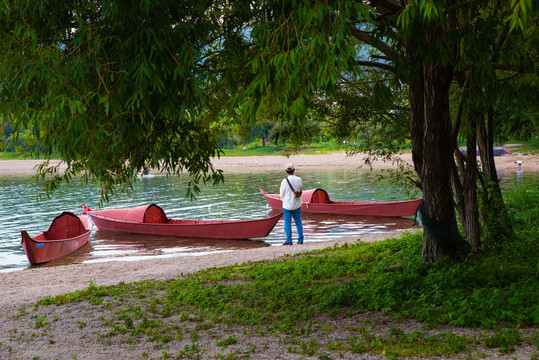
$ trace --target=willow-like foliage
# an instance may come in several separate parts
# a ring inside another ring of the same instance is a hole
[[[46,190],[53,190],[62,181],[82,173],[86,179],[102,183],[104,198],[118,187],[127,186],[146,165],[174,174],[189,173],[193,181],[191,189],[197,191],[199,181],[221,182],[223,175],[211,165],[211,157],[219,156],[218,135],[238,124],[260,124],[261,108],[275,116],[277,135],[298,142],[311,138],[318,124],[336,119],[333,128],[335,135],[350,133],[350,127],[371,131],[372,138],[389,145],[407,138],[405,123],[407,111],[417,185],[423,190],[425,215],[457,232],[455,206],[468,228],[477,230],[476,165],[474,159],[461,159],[457,168],[454,154],[460,134],[471,147],[477,141],[485,171],[491,180],[496,180],[492,150],[496,114],[518,99],[505,84],[521,85],[513,79],[528,73],[525,84],[536,90],[537,38],[537,10],[531,0],[497,1],[339,1],[257,0],[245,1],[137,0],[35,1],[13,0],[0,5],[0,116],[14,122],[16,131],[32,130],[40,153],[47,158],[59,157],[69,165],[65,174],[44,164],[38,175],[46,181]],[[435,261],[442,253],[432,238],[424,237],[424,261]],[[449,99],[458,92],[456,107]],[[468,197],[458,195],[465,187]]]

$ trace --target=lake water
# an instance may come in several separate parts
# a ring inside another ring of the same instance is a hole
[[[227,174],[225,183],[216,187],[204,185],[195,202],[185,198],[188,177],[173,177],[157,174],[142,178],[136,182],[133,191],[116,194],[103,208],[123,208],[155,203],[164,209],[168,217],[190,219],[245,219],[265,217],[273,213],[258,188],[262,188],[269,193],[277,193],[283,176],[283,171],[266,171],[257,173]],[[66,209],[80,214],[82,202],[95,210],[99,209],[99,188],[95,185],[87,185],[78,181],[63,185],[50,199],[35,201],[40,189],[30,177],[0,176],[0,271],[20,270],[30,266],[20,243],[20,230],[25,229],[32,237],[47,229],[53,218]],[[198,256],[212,252],[280,245],[285,239],[282,218],[269,236],[263,239],[226,241],[219,240],[187,239],[118,233],[94,229],[87,245],[72,255],[40,266],[55,266],[65,264],[110,261],[133,261],[145,258]],[[296,174],[303,179],[305,189],[320,187],[326,190],[333,200],[350,201],[378,201],[403,200],[420,197],[419,192],[406,195],[403,189],[387,181],[378,181],[375,175],[353,169],[310,170]],[[305,241],[321,241],[412,227],[413,218],[387,218],[329,215],[303,214]],[[522,174],[511,173],[506,176],[508,182],[522,182]]]

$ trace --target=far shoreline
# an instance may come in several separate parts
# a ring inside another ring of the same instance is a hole
[[[212,163],[215,169],[222,170],[226,173],[249,172],[265,170],[278,170],[283,168],[285,164],[291,162],[295,164],[299,173],[310,168],[362,168],[368,170],[369,166],[365,165],[366,154],[360,154],[349,156],[343,152],[335,152],[331,153],[323,153],[311,155],[301,154],[287,156],[283,155],[248,156],[226,156],[212,159]],[[513,155],[504,155],[495,157],[496,168],[500,171],[514,171],[523,170],[535,172],[539,170],[539,155],[525,155],[517,153]],[[46,160],[32,159],[25,160],[0,160],[0,177],[9,176],[31,176],[36,175],[36,168]],[[387,162],[380,160],[374,160],[370,164],[373,170],[395,169],[399,166],[394,162]],[[406,153],[394,156],[395,158],[413,168],[411,153]],[[62,171],[66,170],[66,164],[60,160],[50,160],[50,164]],[[523,163],[519,168],[517,161]]]

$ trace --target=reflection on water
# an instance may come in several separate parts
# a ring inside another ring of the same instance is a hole
[[[303,225],[307,227],[307,231],[305,231],[305,237],[314,238],[322,237],[326,238],[345,237],[355,236],[359,234],[364,234],[375,233],[394,230],[410,228],[414,223],[414,218],[392,218],[330,214],[318,214],[304,213],[302,216]]]
[[[43,267],[54,266],[76,263],[84,263],[110,261],[133,261],[142,259],[170,257],[197,256],[213,253],[266,247],[282,244],[285,237],[282,219],[269,236],[263,239],[245,240],[228,240],[179,238],[173,237],[132,234],[103,230],[94,230],[90,239],[90,244],[68,256],[39,266]],[[313,242],[327,241],[331,239],[335,239],[385,231],[410,228],[414,224],[414,219],[408,218],[393,218],[350,216],[319,214],[303,214],[302,218],[303,222],[306,241]],[[268,215],[272,215],[279,211],[271,210]]]
[[[211,253],[270,246],[261,240],[212,240],[181,238],[161,236],[152,236],[137,234],[131,234],[102,230],[95,230],[88,244],[72,254],[66,257],[39,266],[42,267],[53,266],[77,263],[85,263],[109,261],[134,261],[142,259],[170,257],[193,256],[198,256]]]
[[[262,188],[270,193],[277,193],[283,176],[282,171],[265,171],[260,173],[226,174],[226,183],[216,187],[202,185],[202,194],[193,202],[185,198],[188,177],[169,177],[162,175],[152,175],[136,182],[133,191],[115,195],[106,208],[133,207],[154,202],[164,209],[168,217],[191,219],[245,219],[267,217],[272,213],[258,188]],[[95,210],[99,208],[99,188],[94,185],[87,185],[76,181],[63,185],[51,198],[36,202],[39,188],[30,177],[5,177],[0,176],[0,272],[27,268],[29,264],[20,244],[20,230],[26,229],[32,237],[47,229],[53,218],[66,209],[79,213],[83,202]],[[53,266],[61,264],[118,260],[125,261],[153,257],[167,257],[196,256],[212,252],[232,251],[281,244],[285,238],[282,219],[267,238],[254,240],[230,241],[195,239],[186,239],[117,233],[98,230],[93,231],[88,245],[68,257],[40,266]],[[353,169],[333,169],[329,170],[311,169],[302,171],[297,174],[303,178],[305,188],[324,188],[333,200],[350,201],[378,201],[403,200],[420,197],[418,193],[406,195],[403,190],[387,181],[378,181],[376,176]],[[319,241],[412,227],[413,219],[364,217],[314,214],[303,214],[305,241]],[[514,173],[502,175],[509,182],[525,178],[527,174],[521,174],[518,179]]]

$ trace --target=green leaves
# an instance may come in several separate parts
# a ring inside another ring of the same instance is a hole
[[[436,18],[438,17],[439,11],[434,3],[430,1],[426,0],[416,0],[414,1],[409,1],[400,13],[397,19],[397,25],[399,25],[403,28],[407,28],[411,22],[417,21],[425,23],[432,21],[436,22]]]
[[[262,21],[255,23],[251,35],[253,42],[264,48],[250,63],[251,68],[257,75],[247,88],[245,97],[260,96],[269,90],[278,99],[279,109],[286,120],[306,116],[308,99],[317,91],[330,93],[334,91],[340,72],[348,68],[353,60],[350,45],[348,21],[359,14],[367,14],[366,8],[352,3],[340,4],[296,2],[289,3],[283,0],[282,7],[270,8],[272,21]],[[254,113],[251,109],[247,109],[247,113]],[[254,102],[251,106],[257,106]]]
[[[522,50],[520,39],[512,34],[507,42],[520,51],[514,51],[497,40],[504,37],[503,20],[508,16],[515,25],[535,15],[531,0],[513,0],[500,8],[500,15],[490,13],[490,2],[453,5],[427,0],[415,0],[402,5],[396,3],[383,11],[361,2],[260,1],[246,2],[179,1],[93,2],[36,2],[16,0],[0,5],[0,61],[1,89],[0,116],[14,119],[16,131],[31,129],[38,141],[39,156],[59,157],[69,162],[71,176],[86,170],[89,179],[101,182],[105,195],[126,184],[143,166],[152,165],[175,175],[187,169],[195,181],[220,181],[223,177],[211,167],[211,157],[219,155],[217,136],[228,131],[230,123],[238,123],[241,116],[251,124],[259,122],[261,118],[278,125],[281,137],[297,142],[309,139],[314,129],[328,123],[336,136],[359,132],[371,135],[373,129],[383,129],[378,138],[401,139],[406,136],[403,125],[407,112],[407,100],[401,83],[414,83],[412,72],[426,65],[456,66],[455,77],[473,67],[475,76],[496,82],[497,71],[490,63],[491,57],[499,56],[505,64],[521,64],[531,72],[535,57]],[[442,34],[429,42],[425,37],[425,24],[437,25]],[[333,115],[354,119],[335,125]],[[486,92],[500,93],[497,85],[484,87]],[[413,51],[407,52],[404,45],[413,38]],[[365,72],[374,64],[381,70],[376,73]],[[372,52],[364,51],[363,44],[370,45]],[[491,96],[485,96],[484,106],[488,106]],[[418,61],[412,68],[409,60]],[[534,49],[532,39],[528,48]]]
[[[510,6],[511,10],[510,14],[506,17],[505,21],[510,23],[510,31],[512,31],[518,26],[522,32],[527,26],[528,15],[533,12],[537,12],[537,9],[534,9],[532,0],[511,0]]]
[[[203,14],[213,11],[209,3],[169,2],[154,3],[142,2],[139,7],[119,2],[109,2],[102,14],[97,13],[93,3],[72,3],[61,6],[55,2],[33,6],[23,1],[2,12],[2,20],[11,19],[3,29],[0,60],[2,77],[2,95],[5,100],[0,105],[0,114],[13,117],[20,128],[32,127],[39,142],[40,157],[59,157],[68,163],[66,174],[57,174],[54,169],[41,168],[46,193],[53,191],[59,184],[84,171],[88,178],[102,183],[104,199],[115,190],[129,185],[133,178],[146,165],[176,174],[186,170],[193,176],[193,181],[222,181],[222,174],[213,170],[210,159],[219,154],[215,138],[207,121],[199,117],[201,107],[209,101],[205,89],[208,85],[207,69],[201,67],[207,50],[201,44],[211,43],[210,31],[218,26]],[[192,26],[181,25],[182,19],[197,19]],[[52,179],[44,175],[55,173]]]

